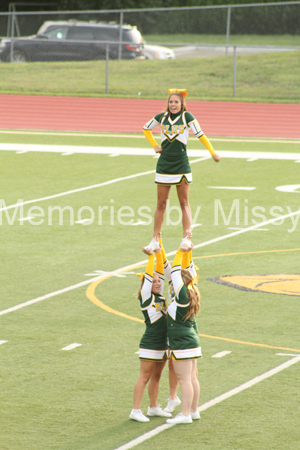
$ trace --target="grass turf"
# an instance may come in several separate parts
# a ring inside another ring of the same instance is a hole
[[[138,344],[144,329],[144,324],[111,313],[91,302],[87,294],[88,284],[1,316],[1,340],[9,341],[1,345],[1,450],[53,450],[111,450],[164,423],[164,419],[154,418],[147,424],[135,423],[128,418],[132,405],[132,390],[139,373]],[[298,327],[300,289],[294,296],[239,290],[209,281],[213,277],[228,275],[297,274],[300,261],[299,223],[293,233],[291,219],[286,219],[282,225],[267,225],[268,231],[250,231],[194,250],[193,254],[200,271],[201,310],[197,319],[204,357],[198,363],[202,404],[289,360],[293,356],[278,356],[277,353],[300,354],[300,343]],[[152,174],[87,191],[24,206],[24,216],[32,205],[45,209],[45,222],[35,226],[27,221],[10,226],[2,213],[2,282],[0,293],[1,311],[21,303],[92,278],[95,270],[113,270],[145,260],[141,248],[151,237],[152,225],[131,226],[118,224],[117,211],[124,205],[132,207],[136,215],[139,207],[145,205],[154,213],[156,192]],[[175,427],[143,443],[136,448],[221,449],[298,449],[296,393],[299,388],[299,363],[201,413],[202,419],[190,426]],[[200,205],[199,226],[194,229],[194,245],[234,232],[229,227],[246,227],[262,219],[252,214],[254,207],[261,205],[268,220],[272,206],[280,206],[286,214],[288,205],[293,212],[299,208],[299,194],[275,191],[276,186],[299,183],[298,166],[292,161],[224,159],[217,165],[210,160],[192,164],[193,180],[190,197],[193,214]],[[69,155],[30,152],[23,154],[2,151],[0,155],[2,197],[8,206],[20,198],[30,200],[144,171],[155,169],[156,159],[146,156]],[[122,277],[110,277],[95,286],[95,296],[108,307],[138,319],[142,318],[135,295],[139,282],[133,273]],[[103,223],[69,225],[69,216],[66,210],[64,225],[58,225],[58,215],[53,215],[53,224],[48,226],[48,206],[73,207],[76,216],[81,207],[89,206],[96,212],[103,205],[112,206],[115,223],[111,224],[112,210],[103,211]],[[165,225],[162,229],[166,252],[175,251],[181,236],[181,226]],[[240,200],[239,224],[234,214],[227,226],[221,218],[216,225],[215,202],[221,200],[227,219],[234,200]],[[260,151],[300,151],[296,144],[259,143]],[[218,142],[218,149],[253,150],[254,144],[241,141],[237,143]],[[162,376],[159,400],[164,407],[169,394],[167,367]],[[255,186],[253,191],[213,190],[207,186]],[[86,145],[107,145],[109,138],[82,138]],[[49,143],[48,136],[23,136],[23,142]],[[71,343],[81,343],[80,347],[70,351],[60,350]],[[223,358],[211,358],[224,349],[232,352]],[[176,192],[171,189],[171,205],[177,205]],[[149,401],[145,392],[142,408],[145,412]],[[128,139],[128,145],[136,145],[137,139]],[[111,145],[115,146],[118,138],[112,138]],[[5,142],[7,135],[0,135]]]
[[[233,100],[233,56],[221,57],[186,58],[162,61],[158,60],[109,61],[108,89],[109,97],[152,98],[165,99],[165,86],[170,84],[170,71],[173,85],[181,85],[184,78],[186,86],[192,86],[194,100]],[[72,62],[32,63],[16,64],[4,63],[0,65],[0,93],[11,94],[64,95],[69,96],[106,96],[106,61],[92,61],[90,62]],[[300,83],[298,74],[300,67],[299,50],[286,52],[254,54],[250,55],[238,55],[236,66],[236,95],[235,100],[269,102],[298,102],[300,97]]]

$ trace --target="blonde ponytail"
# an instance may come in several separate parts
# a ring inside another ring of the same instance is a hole
[[[190,285],[193,280],[193,276],[190,270],[188,269],[182,269],[181,272],[182,277],[185,287],[186,285],[187,291],[187,295],[189,299],[189,303],[190,303],[188,310],[184,318],[185,321],[191,318],[195,318],[198,313],[200,309],[200,293],[198,287],[194,284]],[[188,288],[189,285],[189,290]]]

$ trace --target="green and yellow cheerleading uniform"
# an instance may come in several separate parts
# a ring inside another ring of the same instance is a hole
[[[178,250],[174,260],[171,272],[172,282],[176,296],[172,298],[167,307],[168,314],[167,318],[168,322],[168,331],[169,345],[171,353],[171,357],[177,360],[193,359],[201,357],[201,346],[195,318],[184,319],[188,311],[189,305],[189,300],[186,287],[183,282],[181,275],[182,262],[184,253]]]
[[[148,256],[149,257],[144,277],[144,281],[139,298],[140,302],[141,310],[144,316],[146,328],[145,332],[140,342],[139,349],[139,358],[144,360],[163,361],[167,354],[168,345],[167,344],[167,330],[166,307],[165,297],[161,294],[156,294],[152,293],[152,287],[154,267],[154,254]],[[156,270],[161,282],[161,292],[163,292],[164,281],[163,268],[163,260],[161,252],[156,254]]]
[[[161,144],[162,152],[158,160],[156,170],[155,183],[165,185],[178,185],[185,179],[187,183],[192,183],[192,175],[187,153],[187,143],[190,129],[208,149],[212,156],[215,154],[213,147],[201,129],[199,123],[191,113],[185,111],[169,115],[168,112],[158,114],[143,126],[143,133],[153,147],[159,146],[152,135],[152,131],[156,126],[160,125],[161,129]]]

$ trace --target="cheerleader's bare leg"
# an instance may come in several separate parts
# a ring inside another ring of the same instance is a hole
[[[191,211],[189,203],[189,185],[184,179],[181,184],[176,186],[177,188],[177,193],[182,213],[182,219],[183,233],[184,239],[182,240],[181,249],[183,251],[188,251],[192,249],[193,245],[191,241],[192,234],[191,227]]]
[[[149,255],[159,248],[159,240],[165,212],[171,186],[157,185],[157,203],[156,210],[154,216],[154,226],[153,237],[149,245],[143,248],[143,252]]]

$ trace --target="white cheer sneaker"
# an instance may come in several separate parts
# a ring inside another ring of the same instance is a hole
[[[137,410],[133,409],[130,414],[129,417],[133,420],[140,422],[148,422],[149,420],[149,418],[144,415],[141,410]]]
[[[189,251],[193,249],[193,245],[190,239],[189,239],[187,235],[185,238],[183,238],[179,248],[179,250],[184,252]]]
[[[198,410],[194,411],[196,412],[192,412],[190,413],[193,420],[197,420],[200,419],[200,414]]]
[[[144,247],[142,249],[145,254],[149,255],[154,253],[154,251],[158,250],[160,247],[160,245],[158,241],[154,238],[152,238],[152,239],[148,246]]]
[[[167,419],[166,423],[171,424],[183,424],[192,423],[193,421],[191,415],[187,416],[184,416],[181,411],[179,414],[178,414],[173,418]]]
[[[168,399],[168,403],[166,407],[164,409],[165,412],[172,413],[177,406],[181,404],[181,401],[178,396],[174,399],[170,398]]]
[[[170,413],[166,412],[162,409],[160,405],[156,406],[158,407],[148,407],[147,416],[167,417],[171,417],[172,416]]]

